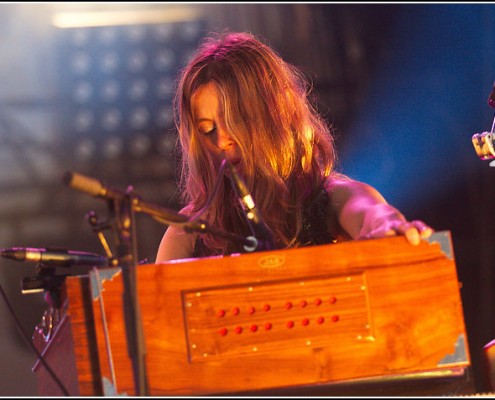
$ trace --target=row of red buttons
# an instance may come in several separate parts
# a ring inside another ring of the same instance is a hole
[[[221,336],[225,336],[228,334],[228,330],[225,326],[218,330]],[[256,332],[259,330],[259,326],[255,324],[249,326],[248,330],[252,332]],[[237,326],[233,328],[234,333],[241,334],[244,330],[244,328],[240,326]],[[293,320],[289,320],[286,324],[286,328],[294,328],[296,324]],[[273,324],[269,322],[264,324],[264,328],[267,332],[273,328]],[[310,320],[308,318],[304,318],[301,322],[301,326],[307,326],[310,324]],[[325,317],[321,316],[316,319],[317,324],[323,324],[325,321]],[[332,322],[338,322],[340,319],[338,315],[334,315],[330,318]]]
[[[241,311],[239,307],[234,307],[231,311],[232,315],[236,316],[240,314]],[[294,307],[294,303],[290,301],[285,303],[284,308],[288,310],[292,309]],[[224,309],[220,309],[217,313],[217,317],[224,317],[228,312]],[[256,308],[252,306],[247,308],[247,313],[251,315],[256,312]],[[299,305],[302,309],[310,304],[305,300],[299,301]],[[261,309],[266,312],[271,310],[271,304],[265,304]],[[319,298],[314,300],[314,305],[319,306],[323,304],[323,300]],[[333,296],[328,299],[328,303],[332,304],[336,304],[337,298]]]

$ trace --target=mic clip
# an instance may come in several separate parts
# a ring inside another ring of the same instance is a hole
[[[21,283],[21,294],[29,294],[44,293],[44,298],[47,303],[55,309],[59,309],[62,305],[62,300],[60,290],[60,288],[69,274],[55,274],[56,267],[43,265],[40,261],[36,268],[37,272],[36,276],[22,278]]]
[[[495,147],[494,143],[495,135],[495,114],[494,117],[491,130],[492,131],[488,132],[477,133],[472,136],[472,143],[476,152],[477,156],[482,160],[487,160],[495,158]],[[488,103],[491,107],[495,108],[495,81],[493,87],[488,99]],[[495,160],[490,162],[489,166],[494,167],[495,165]]]
[[[495,135],[493,132],[484,132],[482,133],[477,133],[472,136],[472,142],[477,155],[481,160],[495,159],[495,147],[494,143]]]

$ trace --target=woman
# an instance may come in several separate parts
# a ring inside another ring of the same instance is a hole
[[[201,220],[221,231],[234,233],[242,237],[257,236],[250,227],[238,192],[230,177],[237,172],[251,197],[269,236],[270,247],[286,248],[361,239],[403,235],[414,245],[431,235],[432,229],[421,221],[409,221],[396,209],[387,203],[381,194],[368,185],[348,178],[334,171],[336,156],[330,129],[308,100],[309,86],[301,73],[293,66],[283,61],[275,51],[251,34],[245,33],[227,33],[206,38],[180,76],[174,106],[182,153],[182,162],[180,186],[186,206],[180,212],[192,219]],[[242,252],[245,247],[241,244],[206,232],[187,233],[179,226],[168,226],[159,247],[156,262],[178,259]]]

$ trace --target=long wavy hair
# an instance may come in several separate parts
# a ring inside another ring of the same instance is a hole
[[[244,177],[247,186],[268,228],[276,239],[278,248],[296,247],[303,223],[302,212],[305,205],[320,189],[325,179],[332,173],[336,159],[333,136],[330,127],[323,119],[309,100],[311,87],[300,70],[283,60],[278,53],[260,39],[249,33],[224,32],[205,37],[190,61],[179,76],[174,103],[174,116],[179,135],[181,156],[179,185],[182,192],[182,200],[191,216],[203,209],[207,203],[210,194],[218,179],[218,164],[206,149],[193,117],[191,98],[195,91],[203,84],[214,82],[218,90],[226,129],[241,151]],[[228,178],[222,176],[223,183],[202,218],[216,228],[245,235],[248,229],[242,209]],[[223,239],[206,234],[202,240],[212,254],[227,254],[234,249]]]

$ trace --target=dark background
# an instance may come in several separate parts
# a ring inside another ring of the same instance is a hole
[[[101,244],[84,216],[90,211],[105,219],[107,205],[101,200],[71,189],[61,182],[65,171],[75,171],[123,190],[130,186],[146,201],[178,211],[174,150],[175,134],[171,120],[171,83],[199,39],[209,31],[246,30],[262,36],[287,60],[300,67],[311,79],[321,112],[334,127],[342,172],[373,185],[410,219],[423,219],[436,229],[451,231],[477,391],[487,391],[482,347],[495,337],[495,306],[494,201],[495,170],[477,157],[471,142],[472,134],[491,130],[494,111],[486,102],[495,80],[495,4],[284,4],[92,3],[2,3],[0,13],[0,247],[62,247],[74,250],[103,253]],[[2,300],[0,339],[0,396],[36,396],[36,379],[30,370],[36,359]],[[47,306],[42,293],[21,294],[21,279],[36,275],[35,265],[2,259],[0,269],[0,282],[24,331],[30,336]],[[148,215],[136,215],[139,259],[153,261],[165,226]],[[106,14],[102,24],[85,27],[81,26],[91,10]]]

